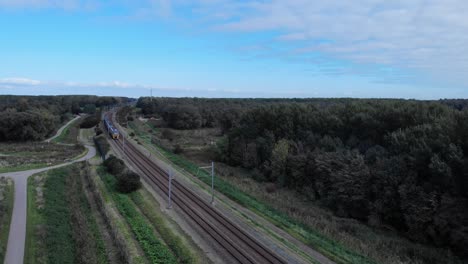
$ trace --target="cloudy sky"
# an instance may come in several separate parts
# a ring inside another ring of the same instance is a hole
[[[247,97],[382,97],[427,99],[468,97],[468,3],[464,0],[357,0],[353,1],[331,0],[326,1],[304,0],[130,0],[105,1],[85,0],[0,0],[0,94],[79,94],[122,95],[136,97],[149,95],[152,89],[154,96]]]

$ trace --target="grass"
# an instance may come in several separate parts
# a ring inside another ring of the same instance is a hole
[[[195,257],[182,240],[179,236],[175,235],[161,215],[155,209],[155,207],[159,207],[159,204],[155,206],[151,204],[148,200],[152,198],[146,189],[141,189],[137,192],[131,193],[130,196],[134,203],[139,207],[141,212],[148,218],[150,222],[167,245],[173,253],[177,258],[177,263],[195,263],[197,262]]]
[[[8,238],[12,212],[13,208],[14,194],[14,184],[12,180],[5,178],[1,178],[0,181],[0,241],[0,263],[3,263],[5,255]]]
[[[14,172],[21,171],[31,170],[35,169],[42,168],[55,165],[56,164],[42,163],[34,163],[30,164],[22,164],[17,166],[11,167],[0,167],[0,173]],[[89,150],[85,149],[82,152],[73,158],[74,159],[78,159],[85,156]],[[65,162],[67,161],[62,161]]]
[[[57,137],[52,140],[52,142],[56,143],[69,144],[76,144],[77,142],[77,138],[79,134],[79,130],[80,130],[78,126],[80,123],[81,119],[77,119],[65,127],[61,134]]]
[[[102,177],[97,177],[96,173],[101,176],[103,170],[99,167],[93,166],[91,169],[91,175],[90,179],[95,187],[98,198],[103,204],[103,213],[109,222],[110,228],[115,234],[116,243],[120,243],[120,253],[124,254],[127,261],[131,263],[141,264],[148,263],[141,249],[133,235],[131,230],[124,217],[117,212],[118,211],[113,200],[111,190],[107,189],[105,184],[101,178]]]
[[[14,172],[21,171],[36,169],[41,168],[48,166],[48,164],[46,163],[35,163],[33,164],[24,164],[16,166],[10,167],[0,167],[0,173]]]
[[[76,157],[83,154],[85,150],[83,146],[76,145],[74,146],[68,146],[50,143],[40,142],[29,142],[27,143],[0,143],[0,149],[4,155],[0,156],[0,173],[27,170],[45,167],[67,162],[71,159],[68,157]]]
[[[37,207],[36,202],[37,196],[35,188],[43,188],[43,179],[47,173],[42,173],[28,178],[27,195],[27,214],[26,239],[25,246],[24,263],[32,264],[41,263],[47,263],[45,252],[46,252],[45,244],[40,236],[44,233],[38,233],[39,229],[44,225],[45,221],[43,215],[39,211]]]
[[[28,178],[28,213],[25,260],[26,263],[107,263],[105,248],[94,218],[92,216],[89,205],[82,191],[82,184],[79,176],[80,163],[62,168],[56,169]]]
[[[132,200],[129,195],[119,193],[115,191],[116,180],[114,176],[106,173],[104,173],[102,169],[100,174],[106,187],[119,211],[126,220],[131,228],[134,234],[150,263],[178,263],[176,258],[166,245],[161,240],[157,238],[152,226],[144,216],[139,213],[134,202]]]
[[[75,245],[73,239],[72,228],[70,224],[70,209],[66,200],[65,183],[65,167],[28,178],[28,207],[27,236],[25,258],[25,263],[73,263],[75,255]],[[40,189],[42,189],[43,194],[40,194]]]

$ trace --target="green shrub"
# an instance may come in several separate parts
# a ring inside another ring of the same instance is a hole
[[[119,192],[124,193],[130,193],[135,191],[141,188],[140,176],[136,173],[131,171],[127,171],[124,173],[122,173],[117,176],[117,183],[116,187]]]
[[[122,193],[129,193],[133,192],[137,190],[141,187],[140,176],[136,173],[129,170],[128,169],[125,164],[124,161],[112,155],[106,159],[103,163],[107,170],[110,174],[114,175],[117,180],[116,186],[116,190]]]
[[[176,145],[175,146],[173,152],[176,154],[180,154],[184,152],[184,149],[178,144]]]
[[[105,137],[105,135],[102,135],[102,134],[94,138],[94,141],[98,150],[103,157],[105,157],[110,148],[110,146]]]
[[[115,176],[117,176],[125,171],[126,169],[125,163],[120,159],[112,155],[103,162],[105,163],[103,163],[106,168],[108,172]]]
[[[81,128],[90,128],[94,127],[99,124],[99,123],[101,120],[100,116],[97,113],[96,115],[92,115],[88,116],[81,122],[80,127]]]

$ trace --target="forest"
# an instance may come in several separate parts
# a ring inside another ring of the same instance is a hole
[[[60,96],[18,96],[0,95],[0,142],[5,141],[30,141],[41,140],[45,138],[55,131],[61,124],[70,119],[71,115],[81,113],[87,113],[91,114],[95,112],[97,108],[112,105],[127,100],[126,98],[112,97],[102,97],[82,95]]]
[[[161,117],[168,126],[175,129],[191,129],[203,127],[218,127],[223,136],[214,150],[219,161],[251,170],[256,180],[275,184],[280,187],[293,189],[308,196],[312,200],[331,210],[338,216],[357,219],[376,227],[395,230],[413,241],[452,249],[456,254],[468,257],[468,100],[448,100],[430,101],[375,99],[209,99],[187,98],[140,98],[137,105],[146,116]]]

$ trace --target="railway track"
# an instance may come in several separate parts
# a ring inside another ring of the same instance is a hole
[[[235,224],[230,221],[216,209],[182,184],[173,178],[172,183],[173,186],[171,195],[173,204],[179,207],[187,217],[204,231],[236,261],[240,263],[287,263],[281,257],[267,248]],[[130,143],[125,143],[125,154],[129,161],[139,169],[149,181],[159,188],[166,196],[168,193],[168,188],[169,174],[149,159]],[[122,151],[124,147],[121,139],[114,141],[116,147]]]

